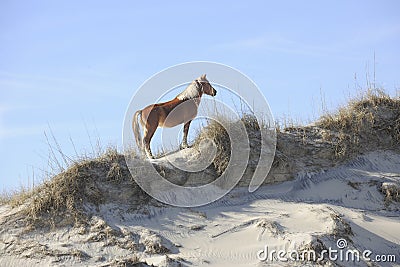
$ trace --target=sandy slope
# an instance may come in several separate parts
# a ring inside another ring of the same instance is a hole
[[[400,183],[400,155],[389,151],[378,151],[367,154],[338,167],[316,173],[299,173],[295,180],[263,187],[251,194],[247,192],[247,187],[237,188],[220,200],[206,206],[195,208],[182,208],[148,205],[139,212],[132,211],[120,204],[108,203],[100,206],[96,216],[91,217],[90,228],[77,228],[67,227],[47,232],[24,233],[22,228],[5,228],[0,230],[0,266],[44,266],[48,265],[71,266],[129,266],[129,259],[137,255],[141,262],[158,266],[262,266],[267,264],[286,265],[303,264],[299,262],[260,261],[257,257],[257,252],[267,246],[270,251],[274,249],[300,250],[306,248],[321,249],[331,247],[336,250],[336,240],[343,237],[348,243],[348,247],[361,251],[368,249],[375,254],[391,254],[396,256],[397,263],[378,263],[379,267],[400,265],[400,212],[398,203],[386,204],[380,189],[382,182]],[[4,221],[16,211],[7,206],[0,206],[0,221]],[[327,260],[321,263],[349,266],[349,262],[331,261]],[[354,264],[358,266],[368,266],[363,260]]]

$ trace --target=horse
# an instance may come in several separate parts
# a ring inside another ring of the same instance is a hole
[[[135,112],[133,117],[132,126],[136,142],[142,153],[143,151],[143,146],[146,156],[151,159],[154,159],[150,147],[150,142],[157,128],[162,127],[170,128],[184,123],[183,138],[180,148],[183,149],[188,147],[187,138],[188,133],[191,122],[197,115],[198,108],[203,94],[215,96],[217,92],[206,78],[206,73],[190,83],[187,88],[173,99],[166,102],[148,105],[148,106]],[[144,134],[142,140],[139,126],[139,122],[142,127]]]

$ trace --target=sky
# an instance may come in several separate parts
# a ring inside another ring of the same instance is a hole
[[[287,119],[307,123],[320,116],[322,105],[333,110],[367,87],[367,82],[383,88],[391,95],[396,95],[400,81],[400,28],[400,1],[164,1],[38,1],[0,0],[0,190],[14,190],[22,186],[29,187],[45,178],[52,165],[49,142],[55,151],[59,147],[71,159],[83,154],[95,154],[97,141],[103,147],[112,146],[121,147],[123,118],[131,97],[144,81],[156,73],[170,66],[191,61],[210,61],[229,65],[241,71],[253,80],[264,94],[276,119],[281,120]]]

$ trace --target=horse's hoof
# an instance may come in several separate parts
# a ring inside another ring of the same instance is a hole
[[[152,154],[146,153],[146,157],[149,159],[154,159],[154,156]]]
[[[182,150],[188,148],[188,145],[187,144],[183,144],[181,145],[180,146],[181,151]]]

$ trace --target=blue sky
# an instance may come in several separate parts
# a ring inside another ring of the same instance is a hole
[[[399,87],[400,53],[400,3],[396,1],[100,1],[2,1],[0,7],[0,178],[4,190],[28,184],[34,174],[38,181],[43,177],[42,172],[48,170],[48,147],[44,133],[51,128],[64,152],[73,157],[75,153],[70,141],[72,139],[78,153],[92,151],[91,144],[99,138],[104,147],[109,144],[120,146],[124,114],[133,93],[150,76],[169,66],[190,61],[211,61],[226,64],[238,69],[255,81],[265,95],[276,118],[289,117],[305,122],[318,116],[321,104],[317,102],[324,96],[327,106],[333,109],[344,102],[349,95],[356,95],[359,86],[365,87],[367,74],[373,82],[374,58],[377,84],[393,95]]]

